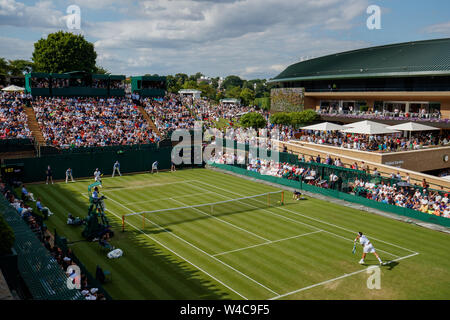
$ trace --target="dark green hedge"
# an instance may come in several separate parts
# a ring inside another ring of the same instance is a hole
[[[14,245],[15,237],[13,230],[11,228],[7,223],[4,218],[2,214],[0,214],[0,256],[3,255],[11,253],[11,249]]]

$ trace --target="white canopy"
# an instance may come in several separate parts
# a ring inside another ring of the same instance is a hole
[[[407,122],[409,123],[398,124],[400,125],[389,126],[387,127],[388,129],[404,131],[422,131],[435,130],[439,130],[441,129],[413,122]]]
[[[385,134],[391,134],[401,132],[399,131],[392,130],[381,126],[372,125],[369,125],[365,126],[358,127],[352,128],[348,128],[340,131],[346,133],[364,134],[368,135]]]
[[[19,87],[14,85],[10,85],[10,86],[3,88],[2,91],[15,92],[19,91],[23,91],[26,90],[22,87]]]
[[[309,130],[328,131],[335,131],[344,129],[345,127],[333,123],[327,122],[317,124],[303,127],[302,127],[299,129],[305,130]]]
[[[344,125],[343,127],[350,128],[358,128],[368,126],[373,126],[385,128],[387,125],[381,123],[365,120],[363,121],[361,121]]]

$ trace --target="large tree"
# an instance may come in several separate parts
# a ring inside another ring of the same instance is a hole
[[[223,83],[222,86],[227,89],[233,87],[237,87],[241,88],[244,82],[240,77],[234,75],[230,75],[225,78]]]
[[[242,116],[239,122],[242,127],[246,128],[250,128],[250,127],[255,129],[264,128],[267,124],[267,122],[265,118],[259,113],[255,112],[250,112],[252,113],[247,113]]]
[[[94,49],[94,45],[86,40],[83,35],[78,35],[68,32],[59,31],[48,35],[46,39],[42,38],[34,44],[34,48],[33,57],[34,67],[33,71],[37,72],[56,73],[63,73],[73,71],[77,71],[96,72],[96,61],[97,55]]]
[[[9,68],[7,60],[4,58],[0,57],[0,74],[4,74],[4,75],[8,74]]]
[[[31,61],[23,60],[19,59],[17,60],[9,60],[9,74],[12,76],[23,76],[25,73],[29,73],[33,71],[34,65]]]

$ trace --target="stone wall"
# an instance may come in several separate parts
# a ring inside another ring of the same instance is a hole
[[[271,112],[296,112],[304,110],[304,88],[277,88],[271,90]]]

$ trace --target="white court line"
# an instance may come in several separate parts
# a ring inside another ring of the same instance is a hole
[[[197,193],[192,193],[179,196],[176,196],[164,198],[158,198],[151,200],[140,201],[134,202],[124,203],[124,205],[131,205],[145,203],[162,201],[163,200],[169,200],[175,198],[182,198],[200,195],[212,193],[214,192],[208,191],[203,191],[205,192]]]
[[[290,237],[276,240],[270,241],[263,243],[250,246],[237,249],[219,253],[212,255],[215,256],[224,255],[230,253],[246,250],[248,249],[266,245],[275,243],[289,240],[305,236],[317,233],[322,232],[322,230],[317,230],[319,231],[315,231],[303,234]]]
[[[281,298],[300,292],[316,287],[332,282],[338,280],[363,272],[367,271],[368,267],[364,269],[353,272],[349,274],[346,274],[342,276],[331,279],[318,283],[293,291],[280,295],[271,298],[268,300],[275,300]],[[398,261],[412,257],[417,255],[420,253],[414,253],[409,255],[392,260],[389,261],[391,262]]]
[[[205,215],[229,225],[237,229],[245,232],[253,236],[263,240],[267,242],[270,242],[270,240],[256,234],[252,232],[235,225],[222,219],[218,218],[214,216],[204,212],[198,209],[198,212],[203,213],[201,214]],[[188,206],[181,201],[171,198],[171,200],[180,203],[181,205]],[[194,208],[192,209],[197,209],[195,208]]]
[[[195,180],[182,180],[184,181],[180,181],[165,183],[157,183],[142,185],[128,187],[118,188],[111,190],[102,190],[102,193],[109,192],[113,192],[131,189],[144,188],[152,187],[156,187],[166,185],[171,185],[176,184],[187,183],[197,181]]]
[[[216,261],[222,264],[253,282],[257,284],[263,288],[277,295],[279,294],[276,292],[260,283],[252,278],[233,267],[224,262],[208,253],[189,242],[181,237],[172,232],[169,232],[170,235],[184,242],[202,253]],[[119,202],[109,197],[108,199],[114,202],[133,213],[135,212],[123,205]],[[150,220],[144,216],[145,220],[149,221],[151,223],[161,229],[164,230],[168,231],[168,230],[154,222]]]
[[[358,232],[351,230],[347,229],[337,225],[318,219],[307,216],[281,207],[277,207],[277,209],[283,210],[300,216],[326,224],[343,230],[349,232],[356,234]],[[412,253],[419,253],[409,249],[405,248],[395,244],[393,244],[383,240],[375,238],[376,237],[369,236],[369,238],[385,243]],[[243,195],[241,195],[232,191],[215,186],[204,182],[199,180],[193,180],[194,182],[198,182],[223,191],[241,196]],[[345,239],[345,238],[334,233],[323,230],[325,232],[341,237]],[[219,193],[215,193],[224,197],[229,198],[231,197],[224,196]],[[396,255],[391,254],[395,257]],[[378,250],[381,251],[383,250]]]
[[[342,236],[326,230],[321,229],[306,223],[280,215],[266,209],[259,209],[266,212],[267,212],[271,214],[299,224],[305,225],[311,228],[322,231],[322,232],[327,233],[336,237],[341,238],[347,241],[353,242],[354,240]],[[377,250],[388,254],[394,257],[399,257],[399,256],[387,251],[380,249],[375,249]],[[226,190],[219,187],[216,187],[212,185],[196,180],[196,181],[215,188],[226,191]],[[232,199],[231,197],[225,196],[219,193],[215,192],[214,193],[220,196],[225,198]],[[289,212],[295,213],[295,212],[279,207],[276,208],[278,209],[285,210]],[[192,187],[205,190],[204,188],[193,185],[191,185]],[[251,207],[256,207],[249,204],[244,204]],[[239,195],[238,194],[231,191],[227,192]]]
[[[229,286],[210,274],[204,270],[200,267],[196,265],[186,258],[185,258],[165,245],[163,244],[159,241],[150,236],[134,225],[127,221],[124,222],[126,223],[142,233],[147,237],[149,238],[177,256],[188,263],[194,267],[207,275],[213,279],[241,297],[246,300],[248,300],[248,298],[238,292]],[[122,220],[122,217],[118,215],[111,210],[110,209],[106,209],[106,211],[108,211],[118,218],[120,220]],[[89,197],[83,194],[86,198],[90,198]]]

